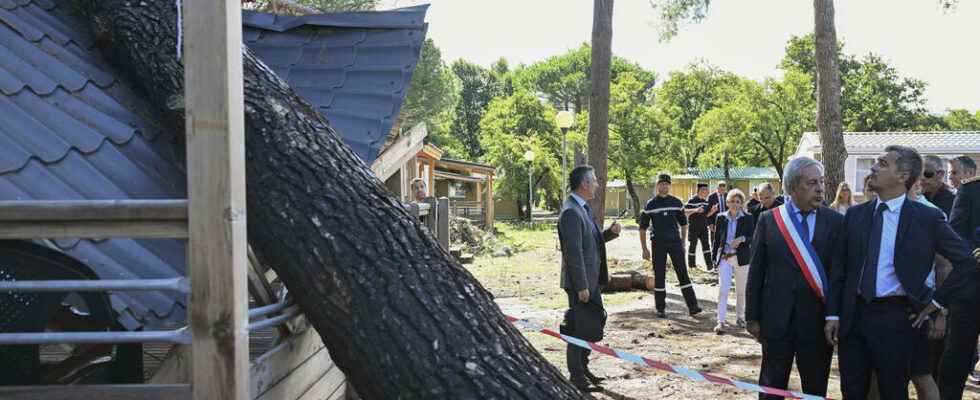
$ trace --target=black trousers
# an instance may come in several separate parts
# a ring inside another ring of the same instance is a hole
[[[840,338],[839,360],[842,391],[844,399],[866,399],[869,391],[872,371],[876,373],[880,398],[885,399],[907,400],[912,353],[916,332],[909,317],[915,313],[907,302],[866,302],[858,298],[851,330],[846,337]]]
[[[945,348],[940,363],[940,390],[942,399],[961,399],[967,376],[974,368],[974,359],[977,346],[978,337],[980,337],[980,315],[976,304],[965,302],[956,302],[950,309],[947,317],[948,329]]]
[[[696,250],[699,241],[700,243],[704,260],[707,269],[712,269],[714,264],[711,259],[712,250],[710,247],[708,227],[704,227],[702,230],[698,231],[693,230],[689,232],[688,255],[688,266],[692,268],[696,267]]]
[[[787,389],[794,359],[801,378],[803,392],[807,394],[825,396],[827,391],[831,362],[833,354],[833,347],[828,346],[821,332],[800,332],[796,329],[789,329],[786,335],[781,338],[763,338],[762,343],[763,358],[759,381],[760,385],[777,388]],[[790,319],[790,327],[804,326],[796,322],[796,318],[814,318],[810,315],[799,315],[794,312]],[[759,393],[759,399],[778,399],[781,397]]]
[[[655,303],[657,311],[664,311],[666,307],[666,264],[667,256],[669,255],[678,279],[679,285],[686,303],[689,310],[693,310],[698,308],[698,302],[690,280],[685,262],[683,246],[681,242],[667,243],[657,242],[653,244],[653,253],[652,258],[655,281]]]
[[[571,344],[567,344],[566,351],[566,359],[571,381],[585,381],[585,374],[588,369],[589,356],[592,351]],[[565,290],[568,297],[569,309],[576,309],[585,305],[579,301],[577,292]],[[601,291],[597,290],[590,290],[590,301],[598,301],[598,304],[602,305]],[[591,299],[594,295],[595,299]]]

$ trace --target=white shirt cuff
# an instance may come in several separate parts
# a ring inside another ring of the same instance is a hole
[[[944,307],[937,302],[938,301],[932,300],[931,303],[941,310],[945,310],[945,307]]]
[[[837,321],[839,320],[839,316],[826,316],[825,319],[827,321]]]

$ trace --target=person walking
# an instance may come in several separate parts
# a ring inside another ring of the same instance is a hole
[[[571,193],[564,203],[559,216],[558,228],[559,240],[562,256],[560,286],[566,291],[569,307],[569,313],[574,321],[572,335],[576,334],[575,330],[601,331],[602,327],[581,326],[586,323],[604,324],[604,320],[588,314],[603,308],[600,287],[608,282],[608,270],[605,243],[617,237],[622,227],[617,223],[613,223],[607,230],[602,230],[596,224],[587,202],[594,198],[598,185],[593,168],[589,166],[580,166],[573,169],[568,177]],[[603,379],[596,376],[589,371],[588,366],[590,351],[568,343],[566,350],[566,358],[571,383],[577,388],[583,391],[598,391],[597,387]]]
[[[666,174],[661,174],[658,178],[655,196],[646,203],[639,222],[642,256],[644,260],[652,260],[655,282],[654,294],[657,318],[666,318],[666,262],[669,255],[677,277],[679,285],[690,315],[694,316],[702,312],[692,285],[685,262],[683,247],[687,234],[687,220],[680,200],[670,194],[671,178]],[[647,244],[647,229],[656,240],[651,242],[653,252],[652,256]]]
[[[688,266],[695,269],[698,242],[700,244],[706,269],[709,270],[713,267],[712,259],[711,246],[709,241],[708,222],[707,212],[708,208],[707,195],[708,197],[708,185],[700,182],[697,186],[697,193],[689,199],[685,207],[685,214],[688,218]]]
[[[717,334],[724,334],[728,328],[726,318],[728,301],[732,279],[734,273],[736,288],[736,325],[740,328],[745,328],[745,313],[747,277],[750,259],[750,245],[755,229],[754,217],[744,211],[745,195],[738,189],[733,189],[727,193],[726,203],[728,212],[718,216],[716,222],[717,232],[713,246],[714,250],[713,258],[718,265],[719,275],[719,290],[717,310],[717,324],[714,330]]]
[[[824,315],[828,270],[832,263],[835,245],[841,230],[843,216],[824,206],[824,168],[819,162],[808,157],[798,157],[791,160],[784,169],[783,178],[784,193],[789,195],[785,203],[760,215],[752,241],[747,290],[746,329],[762,346],[762,363],[759,380],[761,385],[779,388],[787,388],[794,360],[802,382],[802,388],[805,393],[822,396],[826,395],[833,348],[825,342],[823,333]],[[778,397],[761,393],[759,399],[773,399]]]

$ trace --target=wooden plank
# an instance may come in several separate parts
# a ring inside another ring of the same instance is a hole
[[[323,360],[323,355],[319,355],[321,361],[326,365],[333,363],[329,359],[329,355],[317,332],[313,329],[307,329],[306,331],[290,338],[255,360],[252,364],[250,370],[250,392],[253,399],[261,396],[283,380],[296,369],[320,353],[324,353],[327,358]]]
[[[33,400],[37,399],[54,400],[83,399],[90,400],[157,400],[190,399],[191,393],[190,385],[184,384],[162,385],[65,385],[43,386],[12,386],[6,387],[0,386],[0,398],[7,400]]]
[[[244,400],[249,394],[247,259],[245,176],[241,1],[237,0],[198,1],[184,0],[184,74],[189,211],[188,269],[192,288],[189,307],[189,321],[193,336],[192,351],[192,387],[194,400]]]
[[[0,239],[47,239],[80,238],[176,238],[182,239],[188,237],[188,221],[155,221],[87,220],[85,221],[48,221],[0,222]]]
[[[131,221],[151,220],[155,221],[164,220],[186,221],[188,214],[187,208],[188,202],[182,199],[163,199],[159,200],[82,200],[60,201],[0,201],[0,221],[74,221],[91,220],[114,221],[118,220]]]
[[[449,199],[446,197],[440,197],[438,204],[437,216],[438,225],[436,230],[439,243],[448,251],[449,247],[450,224],[449,219]]]
[[[184,345],[178,345],[171,348],[163,362],[158,369],[148,381],[148,383],[155,384],[169,384],[186,383],[191,381],[191,350],[190,346]]]
[[[495,214],[494,216],[494,200],[493,181],[494,175],[488,176],[487,187],[486,211],[484,212],[485,220],[484,229],[489,232],[493,232]]]
[[[338,398],[337,396],[345,397],[346,381],[345,377],[341,370],[335,366],[325,374],[312,386],[296,400],[325,400]]]
[[[329,355],[326,349],[322,349],[315,354],[308,360],[292,371],[280,381],[269,388],[269,390],[254,398],[256,400],[292,400],[297,399],[312,387],[331,370],[338,369],[329,359]]]

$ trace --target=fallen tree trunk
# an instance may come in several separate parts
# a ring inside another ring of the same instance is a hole
[[[243,46],[246,146],[247,199],[250,243],[261,261],[274,266],[329,349],[331,356],[363,397],[370,399],[456,398],[461,399],[577,399],[583,397],[558,373],[503,316],[487,291],[435,241],[332,130],[327,121]],[[174,1],[74,0],[96,37],[98,48],[120,70],[130,75],[162,115],[165,123],[177,132],[184,132],[183,69],[175,54],[177,12]]]

